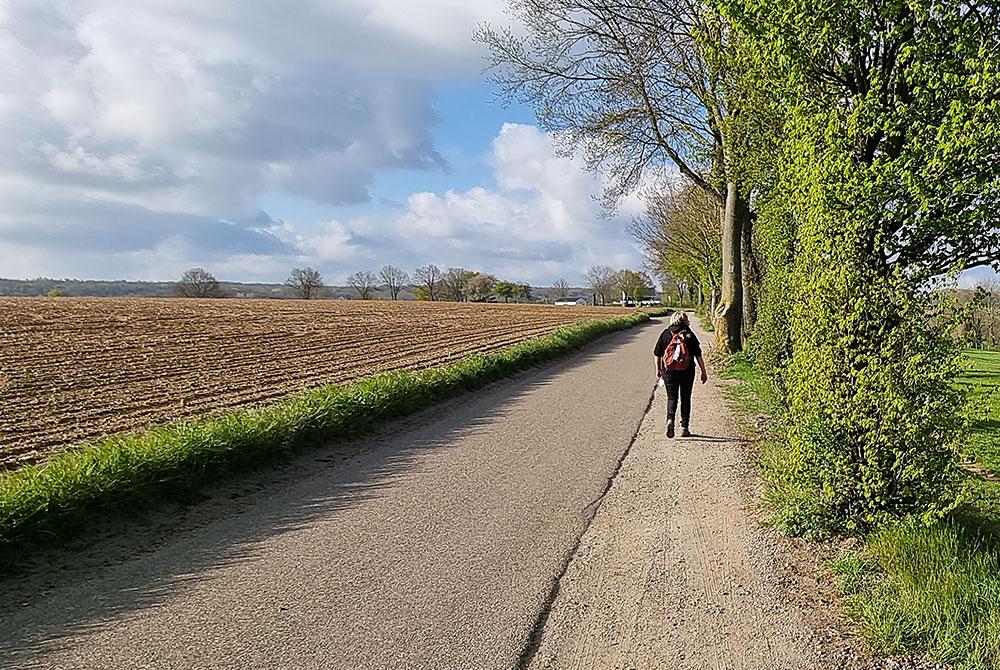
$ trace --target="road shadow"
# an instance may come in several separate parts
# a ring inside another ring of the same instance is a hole
[[[262,556],[264,540],[302,529],[319,518],[379,497],[414,468],[422,453],[452,444],[470,431],[480,431],[501,420],[521,398],[582,363],[609,356],[619,348],[640,339],[653,339],[654,325],[610,334],[569,355],[401,419],[391,421],[365,436],[301,452],[285,462],[242,474],[227,482],[162,501],[150,507],[123,510],[93,523],[80,537],[62,548],[40,550],[35,556],[25,558],[23,574],[0,576],[0,667],[47,667],[45,656],[67,645],[66,638],[100,629],[115,619],[157,606],[197,581],[211,579],[212,571]]]
[[[720,436],[713,436],[701,435],[693,432],[689,437],[676,437],[675,439],[682,441],[695,442],[718,443],[737,443],[745,441],[737,437]]]

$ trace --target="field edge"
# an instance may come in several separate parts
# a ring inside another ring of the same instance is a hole
[[[448,365],[416,371],[392,371],[343,383],[323,386],[284,398],[276,404],[259,408],[227,410],[198,419],[169,423],[134,432],[108,436],[51,457],[47,461],[0,474],[0,561],[25,544],[54,544],[85,529],[87,515],[127,503],[153,499],[219,481],[231,473],[248,469],[314,445],[362,434],[384,420],[401,417],[570,352],[606,334],[636,326],[663,312],[639,311],[626,315],[581,322],[491,353],[475,354]]]

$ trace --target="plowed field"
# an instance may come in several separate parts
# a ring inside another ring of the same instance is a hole
[[[391,369],[431,367],[478,352],[495,350],[573,323],[626,311],[607,308],[396,302],[139,299],[0,299],[0,468],[33,461],[83,440],[179,418],[193,417],[222,408],[249,406],[318,385],[352,379]]]

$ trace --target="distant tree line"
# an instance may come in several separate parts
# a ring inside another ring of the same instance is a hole
[[[358,271],[347,277],[347,284],[355,291],[357,299],[371,300],[377,290],[385,290],[392,300],[398,300],[404,287],[411,286],[416,300],[428,301],[477,302],[497,301],[530,302],[536,300],[530,284],[499,279],[492,274],[454,267],[443,270],[433,263],[416,269],[412,276],[396,266],[386,265],[377,273],[370,271]],[[587,297],[596,304],[604,305],[614,302],[638,302],[649,297],[654,293],[653,283],[646,272],[625,268],[617,271],[607,265],[599,265],[588,268],[583,279],[593,295]],[[176,286],[176,293],[184,297],[199,298],[221,297],[223,293],[216,278],[203,268],[192,268],[184,273]],[[303,299],[322,298],[325,285],[321,272],[310,267],[292,269],[285,284],[296,297]],[[565,279],[558,279],[552,285],[552,294],[556,300],[569,298],[572,287]]]
[[[416,268],[412,276],[394,265],[386,265],[377,273],[365,270],[355,272],[347,278],[347,284],[360,300],[368,300],[374,298],[377,291],[384,290],[391,300],[398,300],[404,288],[411,287],[416,300],[467,302],[482,302],[501,299],[505,302],[530,302],[534,299],[530,284],[497,279],[495,275],[453,266],[444,271],[434,264]],[[203,268],[192,268],[184,272],[174,289],[176,295],[193,298],[208,298],[223,297],[225,293],[214,276]],[[290,293],[299,299],[313,299],[324,297],[326,285],[320,272],[312,267],[293,268],[285,284]]]
[[[531,302],[533,298],[531,286],[526,283],[519,283],[498,279],[495,275],[474,271],[459,267],[450,267],[445,272],[433,263],[416,269],[413,276],[414,293],[417,300],[468,302],[482,302],[503,298],[504,302],[520,301]]]
[[[979,284],[972,295],[967,319],[963,326],[962,338],[967,346],[980,349],[1000,349],[1000,280],[994,279]]]
[[[558,279],[548,288],[535,289],[528,283],[499,278],[493,274],[454,267],[443,270],[432,263],[417,269],[411,274],[393,265],[384,265],[379,272],[361,270],[350,275],[345,286],[328,286],[319,270],[309,267],[293,268],[283,283],[249,283],[221,281],[205,267],[193,267],[185,271],[176,282],[145,282],[118,280],[109,281],[39,278],[28,280],[0,279],[0,295],[7,296],[183,297],[197,299],[234,298],[347,298],[370,299],[377,298],[467,302],[545,302],[556,300],[583,298],[598,305],[618,304],[624,295],[627,301],[648,298],[654,291],[652,282],[645,272],[628,269],[616,270],[606,265],[593,266],[584,272],[582,284],[575,287],[563,278]]]

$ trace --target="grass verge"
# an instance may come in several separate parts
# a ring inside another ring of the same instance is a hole
[[[967,392],[969,399],[967,415],[971,425],[971,430],[968,443],[963,450],[964,454],[995,474],[1000,475],[1000,351],[968,350],[963,354],[968,366],[958,380],[958,384]]]
[[[316,444],[361,433],[387,419],[402,416],[574,350],[604,334],[637,326],[657,313],[637,312],[627,315],[582,322],[492,353],[473,355],[446,366],[417,371],[394,371],[347,383],[324,386],[288,398],[270,407],[224,411],[204,418],[152,427],[143,431],[109,436],[54,456],[43,463],[0,474],[0,548],[5,554],[23,542],[51,541],[75,532],[88,514],[138,500],[184,491],[222,478],[229,472],[244,469]]]
[[[883,527],[863,539],[860,549],[845,552],[830,565],[839,578],[845,599],[845,611],[866,640],[880,653],[891,655],[910,653],[927,654],[935,661],[948,663],[957,670],[994,670],[1000,668],[1000,484],[969,475],[965,483],[964,505],[944,520],[928,526],[914,521],[904,521]],[[725,374],[736,381],[731,393],[744,417],[751,437],[759,442],[761,472],[768,485],[765,499],[775,516],[775,524],[782,528],[781,508],[798,494],[782,476],[787,470],[789,456],[782,441],[780,397],[768,380],[754,370],[743,357],[732,357]],[[988,387],[1000,380],[990,376],[969,378],[979,386]],[[983,441],[995,445],[996,431],[988,429]],[[986,450],[997,455],[1000,450]]]
[[[1000,544],[989,520],[981,519],[981,512],[996,507],[998,492],[995,485],[977,483],[979,503],[944,521],[928,526],[914,522],[903,522],[883,528],[867,538],[861,551],[844,554],[833,562],[833,570],[840,576],[842,590],[847,597],[846,612],[877,650],[889,654],[926,651],[933,660],[949,664],[957,670],[988,670],[1000,667]]]

